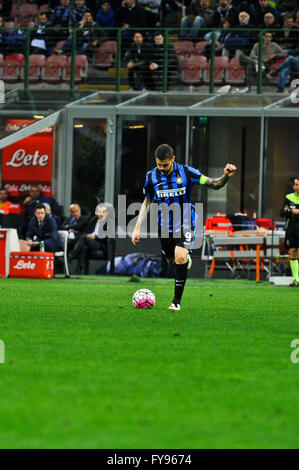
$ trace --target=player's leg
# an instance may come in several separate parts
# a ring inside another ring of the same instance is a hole
[[[180,310],[181,299],[183,294],[184,289],[187,277],[188,263],[188,258],[189,254],[188,250],[180,246],[176,246],[174,251],[175,259],[175,289],[174,298],[168,310]]]
[[[292,273],[294,280],[290,285],[291,287],[295,287],[299,286],[299,281],[298,262],[298,254],[299,250],[296,246],[295,248],[290,248],[289,252],[290,256],[290,265]],[[292,245],[296,244],[293,241]]]

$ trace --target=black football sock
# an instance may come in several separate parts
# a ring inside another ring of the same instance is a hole
[[[188,263],[184,263],[186,264],[176,264],[175,269],[175,291],[174,302],[179,303],[181,302],[181,298],[183,294],[185,284],[187,277],[187,269]]]

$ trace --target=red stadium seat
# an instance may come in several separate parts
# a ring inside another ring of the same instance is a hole
[[[23,68],[24,62],[24,55],[22,54],[10,54],[8,55],[7,55],[4,62],[3,69],[2,79],[7,82],[12,82],[16,81],[20,79],[20,74],[22,66]]]
[[[44,4],[40,6],[39,9],[39,13],[50,12],[50,8],[49,8],[48,4]]]
[[[75,82],[80,82],[84,78],[87,76],[88,63],[88,59],[86,55],[76,55],[75,76]],[[63,81],[68,82],[70,82],[71,76],[71,57],[69,57],[66,65],[63,77]]]
[[[194,55],[202,55],[204,53],[205,49],[205,48],[209,43],[210,45],[210,41],[200,41],[195,44],[194,49],[192,53]]]
[[[29,82],[34,83],[38,82],[43,76],[44,67],[46,62],[46,58],[44,55],[40,54],[32,55],[30,55],[29,60]],[[21,71],[21,78],[24,78],[25,72],[25,66],[24,66]]]
[[[226,57],[215,57],[214,79],[214,84],[218,85],[223,84],[226,78],[226,74],[228,66],[228,58]],[[209,84],[210,82],[210,61],[207,65],[204,75],[204,83]]]
[[[232,58],[228,65],[227,78],[227,83],[231,85],[244,85],[245,83],[245,79],[246,75],[245,73],[245,69],[240,65],[238,57],[233,57],[235,58]]]
[[[66,56],[62,55],[51,55],[51,56],[47,58],[46,62],[44,67],[43,80],[48,82],[55,83],[59,82],[62,78],[63,72],[66,66],[67,60]]]
[[[190,56],[191,56],[194,50],[194,47],[192,42],[190,41],[180,41],[173,43],[174,48],[177,56],[180,56],[186,59]]]
[[[19,14],[18,10],[18,6],[17,4],[13,4],[9,15],[9,19],[12,20],[16,20],[14,19],[18,18]]]
[[[195,55],[190,57],[184,63],[182,67],[181,75],[181,79],[183,83],[192,84],[201,84],[203,77],[203,72],[207,66],[207,61],[206,57],[202,56]]]
[[[117,48],[117,42],[115,41],[107,41],[99,48],[95,49],[94,53],[95,61],[95,67],[99,68],[100,69],[105,69],[109,68],[112,64],[113,55],[114,56],[116,56]]]
[[[38,13],[38,8],[36,4],[24,4],[19,6],[18,15],[19,16],[23,17],[24,16],[28,16],[33,18],[37,17]]]

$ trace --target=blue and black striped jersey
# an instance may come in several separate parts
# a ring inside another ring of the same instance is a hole
[[[187,165],[183,165],[179,164],[174,161],[173,172],[167,176],[162,174],[157,167],[147,173],[143,191],[145,196],[153,202],[157,203],[159,207],[158,220],[159,229],[166,228],[169,232],[173,232],[181,230],[181,228],[194,230],[196,223],[196,215],[194,206],[191,202],[192,190],[194,184],[198,184],[202,185],[206,184],[208,177],[204,176],[200,171]],[[163,203],[174,208],[174,210],[169,211],[169,217],[164,217],[162,207]]]

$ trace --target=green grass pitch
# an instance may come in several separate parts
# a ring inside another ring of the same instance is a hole
[[[174,313],[168,311],[173,292],[173,280],[145,279],[138,283],[130,283],[127,278],[87,277],[81,280],[33,280],[1,279],[0,338],[5,342],[5,363],[0,364],[1,389],[0,448],[148,448],[298,448],[299,365],[291,362],[291,341],[299,336],[299,290],[242,280],[201,280],[191,279],[187,282],[181,311]],[[157,302],[153,310],[135,310],[131,303],[132,294],[143,286],[155,292]]]

